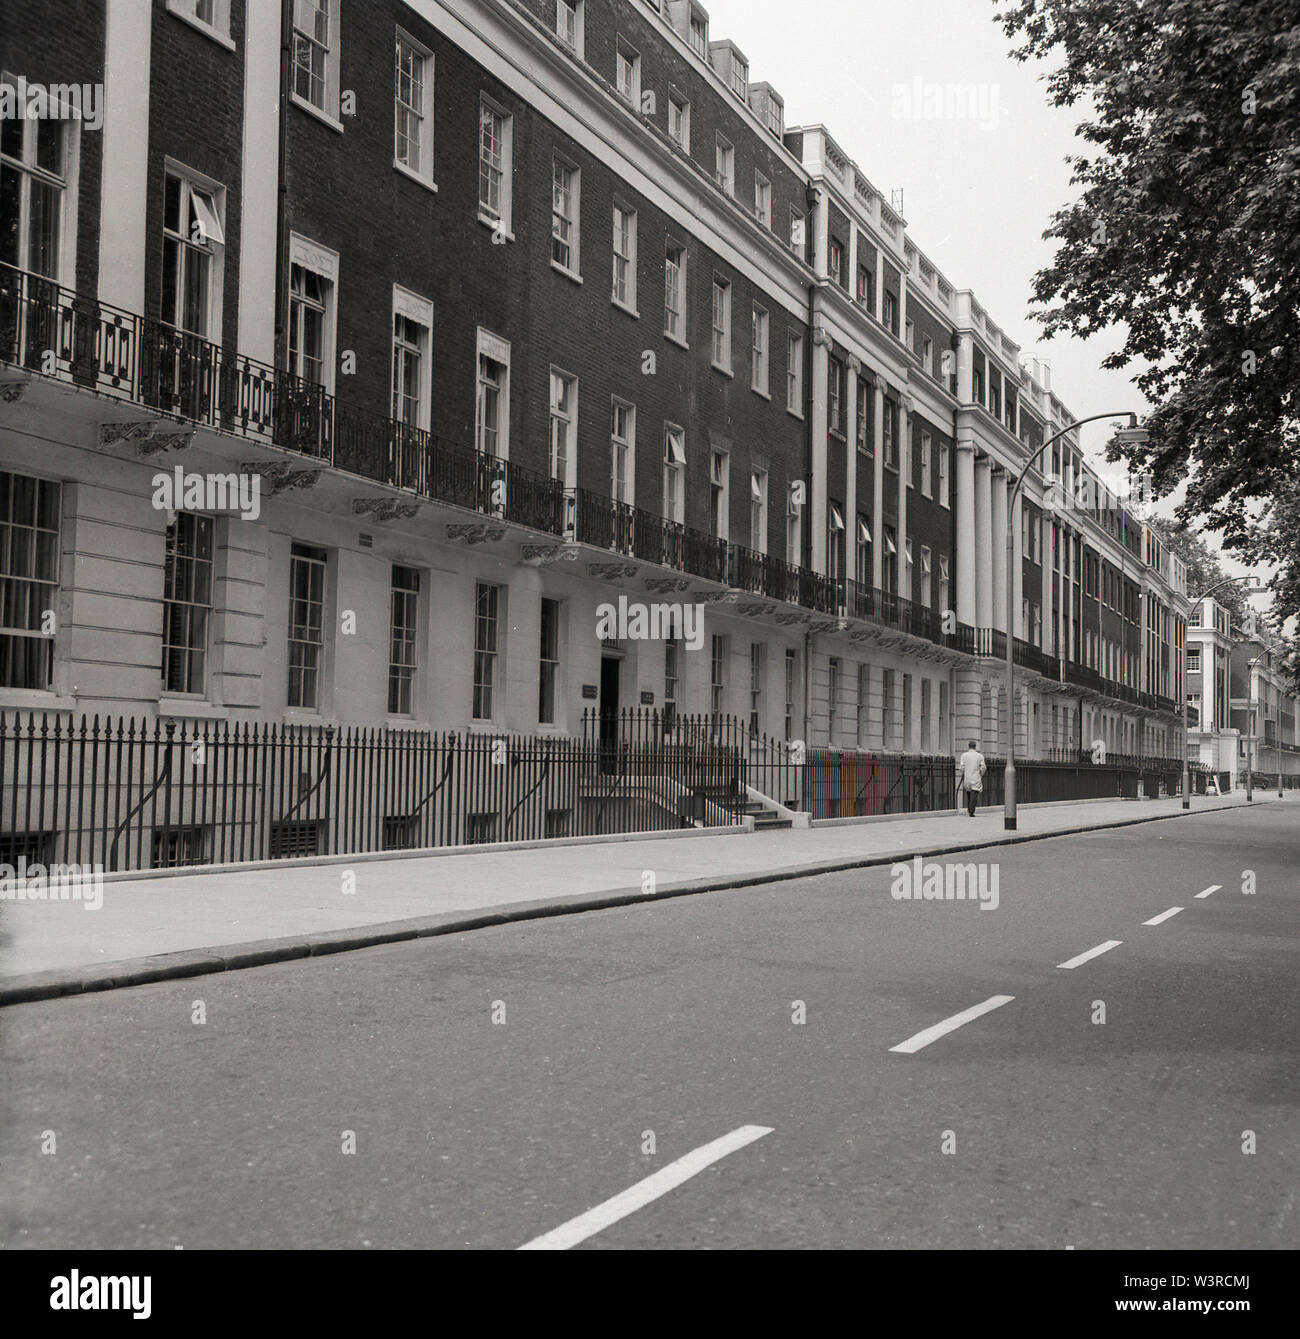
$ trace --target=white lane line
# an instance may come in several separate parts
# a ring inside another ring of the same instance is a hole
[[[683,1156],[617,1195],[583,1214],[517,1248],[521,1250],[568,1250],[673,1190],[724,1157],[773,1132],[771,1127],[746,1125]]]
[[[1103,943],[1069,960],[1058,965],[1058,969],[1074,969],[1095,958],[1121,945],[1122,941],[1111,940]]]
[[[1176,906],[1142,923],[1146,926],[1156,926],[1168,920],[1181,912],[1185,908]]]
[[[899,1045],[889,1048],[892,1053],[913,1054],[962,1026],[1012,1001],[1015,997],[1007,995],[997,995],[916,1034]]]
[[[1222,885],[1213,885],[1194,896],[1198,899],[1203,899],[1207,898],[1217,891],[1221,890]]]

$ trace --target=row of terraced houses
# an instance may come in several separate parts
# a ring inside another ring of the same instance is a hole
[[[0,709],[137,719],[574,735],[585,714],[637,709],[740,717],[754,732],[849,751],[948,756],[971,738],[998,754],[1011,722],[1023,757],[1104,744],[1118,754],[1178,755],[1188,608],[1184,570],[1137,513],[1096,487],[1048,367],[1023,355],[976,298],[927,259],[900,215],[824,125],[787,125],[782,98],[687,0],[8,0],[0,74],[16,95],[45,85],[52,114],[4,121],[0,287]],[[700,634],[646,640],[600,616],[619,605],[702,607]],[[103,87],[102,127],[70,113],[82,87]],[[1019,668],[1014,711],[1001,690],[1007,637]],[[1058,432],[1013,503],[1010,487],[1027,458]]]

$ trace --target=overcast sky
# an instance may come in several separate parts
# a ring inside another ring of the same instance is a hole
[[[1046,343],[1029,317],[1032,276],[1050,261],[1056,247],[1041,238],[1054,211],[1073,196],[1066,156],[1076,151],[1074,129],[1083,111],[1049,107],[1042,78],[1053,66],[1013,61],[1011,45],[993,16],[1011,0],[780,0],[705,0],[712,40],[731,38],[750,61],[750,80],[770,82],[786,100],[787,125],[821,123],[886,198],[901,188],[910,237],[957,288],[971,288],[991,317],[1023,350],[1051,364],[1053,389],[1076,417],[1149,408],[1127,372],[1102,371],[1102,360],[1123,343],[1119,332],[1106,332],[1086,342],[1065,338]],[[1098,464],[1110,429],[1104,421],[1081,429],[1086,452]],[[952,102],[949,116],[947,89],[975,85],[978,98]],[[944,116],[926,115],[938,95],[944,102]],[[910,115],[920,79],[921,115]],[[1232,573],[1248,570],[1228,561]]]

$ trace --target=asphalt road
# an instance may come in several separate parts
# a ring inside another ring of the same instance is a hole
[[[1300,810],[1290,804],[973,852],[970,862],[997,862],[999,904],[894,900],[885,868],[528,923],[217,976],[14,1007],[3,1015],[4,1144],[0,1164],[4,1248],[520,1247],[614,1200],[570,1234],[584,1248],[1293,1248],[1300,1243],[1300,971]],[[1012,999],[908,1053],[890,1048],[1001,995]],[[748,1126],[708,1167],[676,1161]],[[1073,968],[1060,965],[1115,939],[1121,943]]]

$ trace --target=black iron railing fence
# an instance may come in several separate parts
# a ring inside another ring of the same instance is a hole
[[[156,722],[0,714],[0,862],[76,863],[125,870],[671,829],[699,822],[712,826],[738,825],[745,808],[744,758],[729,740],[738,734],[682,718],[639,739],[590,717],[577,738],[220,722]]]
[[[960,802],[954,758],[818,749],[758,734],[737,718],[626,710],[617,714],[587,713],[575,737],[219,722],[179,723],[0,714],[0,864],[63,863],[132,870],[664,830],[694,825],[734,826],[767,801],[822,819],[949,810]],[[1027,802],[1178,793],[1182,765],[1174,759],[1111,759],[1099,766],[1082,757],[1018,762],[1019,798]],[[1001,804],[1003,761],[990,758],[981,804]],[[1198,765],[1191,772],[1196,793],[1205,794],[1210,770]],[[1300,775],[1284,779],[1289,789],[1300,788]]]
[[[0,263],[0,360],[200,425],[282,448],[378,482],[555,536],[577,541],[830,616],[868,620],[973,656],[1002,658],[1005,632],[943,622],[940,612],[879,589],[792,565],[581,488],[568,489],[544,475],[334,398],[323,387],[221,347],[196,335],[73,292],[39,276]],[[1097,672],[1067,664],[1017,638],[1014,658],[1025,668],[1152,709],[1173,710],[1171,702],[1107,683]]]

